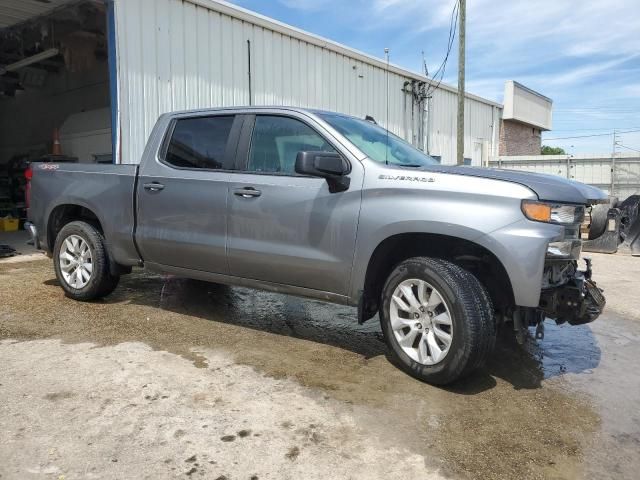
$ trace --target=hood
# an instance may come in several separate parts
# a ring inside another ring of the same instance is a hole
[[[429,172],[470,176],[505,181],[520,184],[532,190],[538,196],[539,200],[564,203],[584,204],[585,205],[608,202],[608,195],[600,189],[578,182],[557,176],[512,170],[459,166],[449,166],[435,165],[433,166],[426,166],[419,169],[411,168],[412,171],[420,170]]]

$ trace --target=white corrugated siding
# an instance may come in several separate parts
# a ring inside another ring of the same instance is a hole
[[[251,42],[252,103],[256,105],[287,105],[325,109],[359,116],[372,115],[381,125],[386,125],[386,84],[388,75],[389,89],[389,130],[422,147],[428,142],[418,136],[419,114],[409,95],[402,91],[405,81],[423,78],[392,66],[388,74],[380,61],[311,35],[222,3],[203,0],[116,0],[116,30],[117,34],[120,147],[122,163],[138,163],[146,141],[159,114],[170,111],[196,108],[249,105],[248,55],[247,40]],[[431,102],[429,153],[442,156],[443,162],[455,162],[456,96],[447,85],[436,91]],[[479,164],[482,150],[477,147],[488,141],[490,152],[495,150],[492,126],[496,104],[470,96],[466,102],[465,133],[465,154]]]
[[[429,133],[429,154],[441,156],[445,163],[454,163],[457,155],[456,133],[457,119],[457,94],[448,90],[438,89],[434,93],[430,103],[431,109]],[[487,104],[468,97],[465,101],[465,156],[473,159],[473,165],[480,166],[482,161],[488,161],[486,151],[481,159],[476,154],[478,145],[484,147],[486,141],[488,145],[488,155],[492,155],[497,147],[494,131],[494,123],[496,133],[499,124],[498,109]]]

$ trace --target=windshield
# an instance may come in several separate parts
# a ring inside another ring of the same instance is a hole
[[[359,149],[371,159],[377,162],[390,165],[410,167],[419,167],[439,164],[435,159],[425,154],[400,138],[371,122],[351,117],[335,114],[321,113],[319,116],[354,144]]]

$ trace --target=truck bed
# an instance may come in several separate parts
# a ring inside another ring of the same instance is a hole
[[[29,217],[36,227],[40,244],[46,251],[51,251],[55,240],[49,237],[49,223],[55,210],[59,212],[66,204],[82,206],[95,213],[102,227],[112,259],[122,265],[135,265],[140,261],[133,239],[135,224],[135,187],[138,165],[79,164],[75,163],[33,163],[31,167],[33,172],[31,183],[31,203],[29,211]]]

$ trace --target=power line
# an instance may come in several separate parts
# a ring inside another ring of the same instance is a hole
[[[543,139],[544,142],[549,141],[560,140],[580,138],[598,137],[603,136],[608,136],[613,135],[613,132],[608,132],[610,133],[595,134],[575,136],[564,137],[548,138]],[[619,132],[616,133],[618,134],[623,134],[627,133],[640,132],[640,128],[635,130],[630,130]]]
[[[629,150],[634,151],[640,153],[640,150],[638,149],[633,148],[619,143],[617,143],[617,146],[628,149]]]
[[[442,62],[432,77],[432,81],[438,81],[434,87],[430,82],[425,95],[426,97],[430,96],[433,92],[439,88],[445,74],[446,66],[456,35],[459,11],[459,1],[456,0],[451,15],[449,32],[447,44],[447,51]]]

